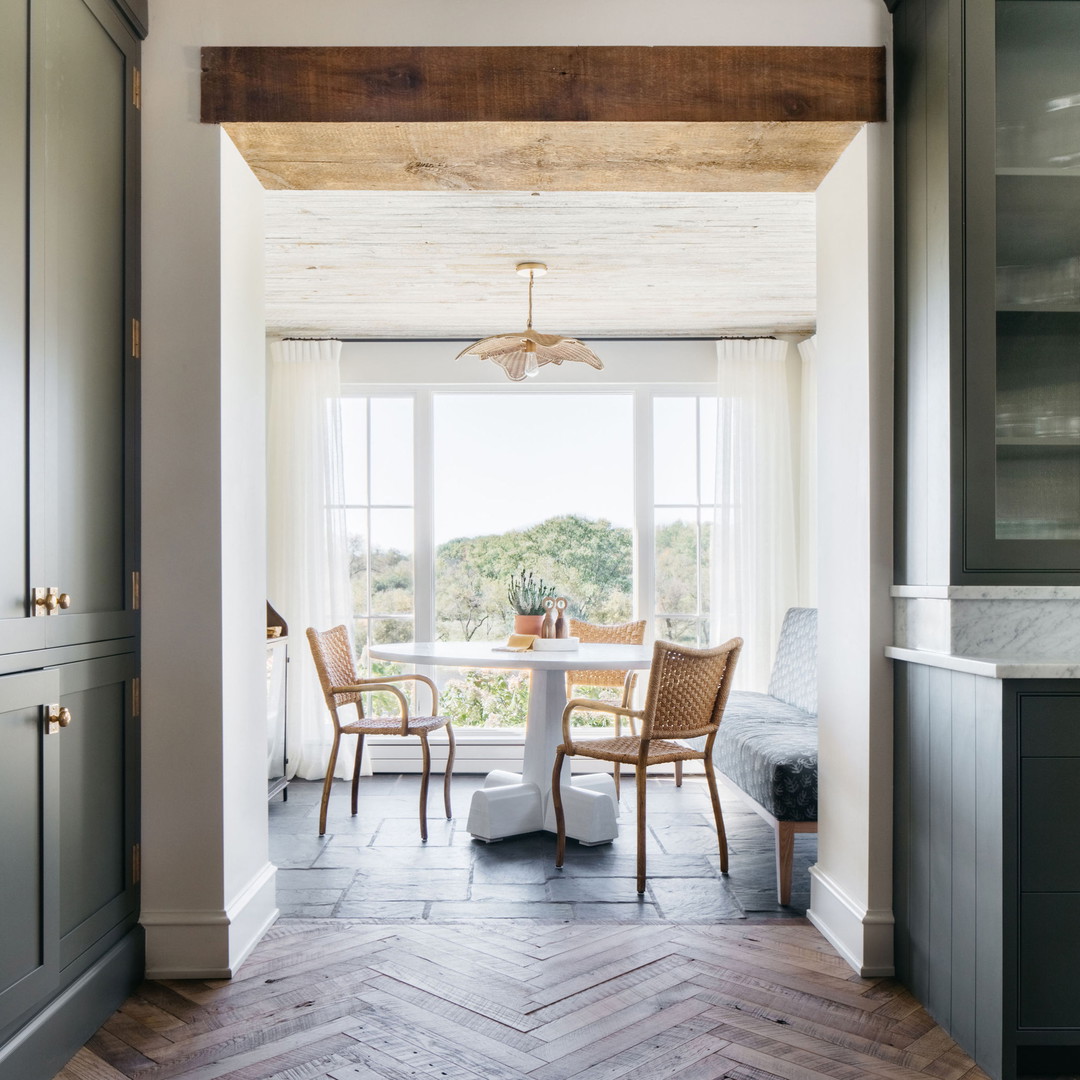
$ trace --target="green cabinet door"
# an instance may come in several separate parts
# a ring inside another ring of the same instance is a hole
[[[59,754],[57,810],[58,822],[60,967],[62,971],[79,959],[88,960],[87,951],[100,952],[100,942],[134,915],[136,904],[133,864],[137,803],[136,771],[132,766],[138,754],[136,733],[131,710],[131,681],[136,671],[133,653],[66,665],[57,669],[60,681],[60,704],[68,708],[71,720],[56,739]]]
[[[44,620],[30,620],[30,591],[36,575],[42,572],[40,543],[33,545],[30,536],[41,537],[40,521],[31,522],[31,508],[40,506],[40,469],[31,474],[27,468],[32,446],[39,451],[42,443],[39,423],[43,395],[41,369],[27,369],[27,244],[26,239],[27,181],[28,0],[0,0],[0,131],[4,132],[4,148],[0,158],[0,463],[0,615],[0,653],[43,647],[45,636]],[[31,485],[37,485],[37,494],[31,499]],[[33,408],[27,409],[32,394]]]
[[[130,164],[134,150],[135,108],[132,98],[132,61],[138,44],[113,7],[92,0],[35,0],[31,6],[30,167],[30,369],[40,364],[44,373],[43,582],[70,597],[70,606],[42,619],[49,647],[133,635],[132,588],[135,484],[131,448],[136,343],[132,325],[131,262],[137,255]]]
[[[0,790],[2,794],[4,827],[0,831],[0,910],[3,914],[3,932],[0,936],[0,1033],[53,993],[57,983],[59,947],[56,845],[56,805],[59,753],[58,738],[46,734],[46,706],[59,703],[59,677],[56,671],[40,671],[0,677]]]
[[[966,89],[964,120],[964,420],[965,436],[964,571],[1007,573],[1039,583],[1072,581],[1080,571],[1080,367],[1075,360],[1080,343],[1080,58],[1080,0],[976,0],[965,5]]]

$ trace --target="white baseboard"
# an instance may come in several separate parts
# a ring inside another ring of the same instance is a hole
[[[139,918],[146,932],[146,976],[153,979],[184,979],[231,978],[279,915],[276,905],[276,867],[268,862],[225,908],[213,910],[144,910]]]
[[[811,884],[811,904],[806,917],[861,977],[882,977],[894,975],[894,917],[891,909],[867,909],[858,904],[830,877],[816,865],[810,866]]]

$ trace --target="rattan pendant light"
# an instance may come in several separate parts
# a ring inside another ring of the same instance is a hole
[[[583,362],[598,370],[602,370],[604,365],[590,349],[578,339],[536,332],[532,327],[532,299],[534,276],[546,274],[546,263],[524,262],[516,265],[517,274],[529,277],[528,296],[528,316],[526,329],[522,332],[493,335],[482,339],[468,346],[459,353],[456,359],[469,355],[491,360],[503,368],[508,378],[514,381],[521,381],[538,373],[540,367],[546,364],[561,364],[565,361]]]

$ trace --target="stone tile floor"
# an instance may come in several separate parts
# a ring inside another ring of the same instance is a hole
[[[680,922],[804,917],[809,901],[809,867],[816,857],[816,835],[797,835],[791,906],[784,908],[776,900],[773,831],[730,790],[720,789],[729,844],[729,876],[721,876],[705,777],[688,776],[679,790],[669,775],[650,778],[648,796],[648,882],[645,896],[635,893],[634,785],[624,777],[619,823],[621,835],[611,844],[587,848],[569,840],[564,869],[554,868],[555,835],[536,833],[489,844],[473,840],[465,829],[471,793],[484,783],[481,775],[455,775],[453,783],[454,820],[442,818],[442,775],[431,777],[427,844],[420,842],[417,814],[419,776],[382,774],[361,778],[358,816],[350,817],[348,784],[338,781],[331,795],[326,836],[317,836],[321,782],[293,781],[284,802],[279,795],[269,806],[270,858],[278,867],[278,902],[282,916],[384,920],[525,918],[634,921],[661,919]]]

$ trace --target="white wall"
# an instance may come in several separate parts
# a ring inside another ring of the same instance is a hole
[[[223,750],[224,898],[229,921],[229,969],[233,971],[276,914],[274,868],[269,862],[265,807],[267,779],[266,726],[266,674],[265,613],[266,551],[262,533],[252,544],[253,527],[266,528],[264,326],[263,189],[229,138],[221,130],[221,359],[220,371],[221,479],[220,510],[223,590],[219,601],[225,654],[231,670],[222,687]]]
[[[233,969],[272,914],[266,899],[274,884],[264,862],[265,802],[245,762],[265,759],[264,739],[255,737],[252,661],[263,638],[263,527],[259,519],[264,472],[255,413],[262,409],[262,349],[254,361],[252,293],[223,295],[223,276],[253,257],[251,225],[259,200],[241,183],[215,129],[198,124],[201,45],[452,44],[657,44],[878,45],[886,41],[890,21],[881,0],[602,0],[552,0],[540,6],[524,0],[319,0],[151,0],[151,31],[143,56],[143,716],[144,742],[143,901],[151,974],[224,974]]]
[[[625,340],[585,339],[606,366],[601,372],[579,362],[545,366],[541,377],[513,385],[497,365],[471,356],[454,360],[467,341],[345,342],[342,349],[341,376],[343,384],[369,385],[420,384],[431,386],[442,384],[512,387],[517,392],[542,392],[553,385],[604,389],[615,383],[712,384],[716,378],[716,348],[713,340]]]
[[[262,190],[228,139],[217,129],[187,122],[191,88],[186,65],[158,63],[149,49],[146,66],[156,72],[144,108],[143,495],[143,910],[149,974],[159,977],[221,976],[232,973],[275,916],[273,868],[267,858],[264,640],[265,562],[262,245]],[[156,45],[172,56],[163,34]]]
[[[168,35],[181,45],[521,45],[651,45],[804,45],[871,46],[884,44],[891,21],[881,0],[678,0],[660,5],[651,0],[549,0],[541,6],[526,0],[418,0],[321,0],[317,3],[293,0],[151,0],[151,39]]]
[[[819,852],[812,874],[811,920],[862,974],[892,973],[892,694],[891,669],[882,650],[891,642],[892,496],[892,224],[890,126],[870,124],[852,143],[818,190],[819,528]]]

